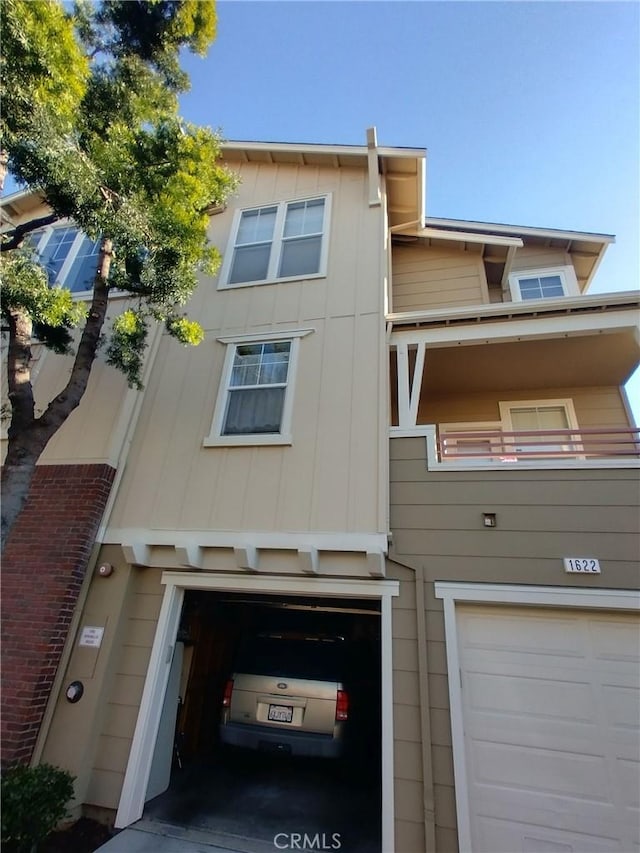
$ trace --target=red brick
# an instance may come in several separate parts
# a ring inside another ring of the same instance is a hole
[[[29,762],[53,682],[96,534],[116,472],[109,465],[87,465],[73,466],[38,466],[26,504],[12,531],[3,555],[2,624],[2,765]]]

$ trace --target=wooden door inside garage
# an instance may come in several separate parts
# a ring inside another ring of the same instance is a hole
[[[473,853],[526,853],[612,851],[624,853],[638,849],[640,829],[640,621],[637,614],[552,608],[481,605],[460,605],[456,608],[471,845]]]

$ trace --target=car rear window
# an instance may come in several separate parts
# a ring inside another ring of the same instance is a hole
[[[259,675],[337,681],[341,680],[342,662],[344,651],[344,642],[339,640],[311,639],[290,639],[267,637],[253,637],[241,643],[235,666],[235,671]]]

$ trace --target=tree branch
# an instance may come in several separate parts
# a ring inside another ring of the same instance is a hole
[[[11,231],[7,232],[10,236],[8,241],[0,243],[0,251],[4,252],[14,250],[20,247],[26,235],[38,229],[54,223],[61,217],[55,214],[51,214],[44,217],[37,218],[21,224],[17,226]]]

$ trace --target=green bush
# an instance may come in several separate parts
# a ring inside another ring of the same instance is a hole
[[[67,805],[73,796],[73,777],[68,771],[45,764],[33,767],[19,766],[13,767],[3,773],[0,785],[2,805],[1,820],[1,837],[3,850],[21,853],[35,850],[38,844],[44,840],[62,819],[67,816]]]

